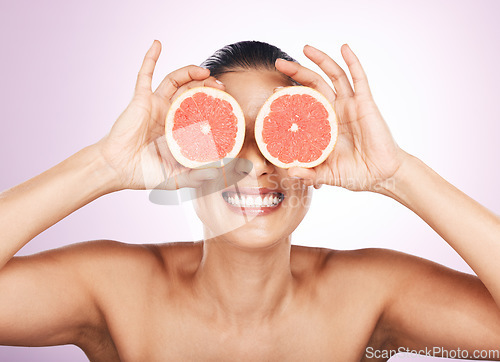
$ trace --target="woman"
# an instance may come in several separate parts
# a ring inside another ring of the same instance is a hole
[[[226,47],[204,63],[213,71],[192,65],[172,72],[153,93],[150,82],[162,46],[156,40],[145,56],[137,81],[134,98],[106,136],[35,178],[4,192],[0,200],[0,228],[3,232],[0,250],[0,344],[34,346],[77,344],[92,361],[171,361],[211,360],[336,361],[387,360],[397,350],[431,350],[436,357],[460,349],[461,357],[486,358],[473,353],[498,349],[500,342],[500,274],[497,261],[500,256],[500,219],[441,178],[424,163],[397,147],[373,100],[363,68],[347,44],[340,48],[353,80],[354,90],[342,68],[323,52],[306,45],[304,54],[321,68],[333,82],[334,90],[316,73],[296,63],[278,49],[264,43],[244,42]],[[312,187],[339,186],[356,191],[373,191],[393,198],[417,213],[462,256],[479,277],[461,273],[420,258],[388,250],[372,249],[345,251],[291,246],[291,234],[308,210]],[[109,240],[82,243],[26,257],[12,257],[19,249],[39,233],[96,198],[118,190],[151,188],[161,184],[163,188],[193,187],[197,189],[196,210],[205,227],[204,241],[155,245],[131,245]],[[256,114],[269,95],[277,88],[298,83],[317,89],[334,104],[341,124],[337,147],[325,162],[314,169],[278,169],[260,155],[251,131]],[[239,102],[246,117],[247,133],[240,155],[221,173],[221,169],[189,170],[176,163],[163,142],[165,115],[172,100],[187,89],[203,85],[225,90]],[[243,198],[267,193],[279,197],[279,203],[261,214],[231,212],[227,196],[238,191]],[[223,175],[238,184],[225,184]]]

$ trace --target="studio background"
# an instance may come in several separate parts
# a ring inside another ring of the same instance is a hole
[[[496,213],[500,210],[499,94],[500,32],[500,1],[423,1],[300,1],[294,0],[237,2],[231,1],[55,1],[0,0],[1,123],[0,132],[0,189],[5,190],[39,174],[105,135],[131,99],[138,71],[144,55],[154,39],[161,40],[163,47],[153,81],[154,87],[171,71],[189,64],[199,64],[217,49],[227,44],[243,40],[262,40],[278,46],[304,65],[319,71],[301,52],[304,44],[311,44],[326,52],[347,70],[340,54],[341,44],[348,43],[360,59],[368,76],[374,97],[398,144],[405,150],[421,159],[458,188]],[[426,258],[465,272],[472,273],[467,264],[427,225],[413,213],[393,200],[383,196],[364,192],[357,193],[325,186],[314,194],[311,210],[293,236],[293,244],[343,249],[377,247],[394,249]],[[121,191],[101,198],[74,213],[37,237],[17,254],[23,255],[92,239],[111,239],[131,243],[146,243],[195,240],[201,237],[201,228],[189,203],[176,206],[159,206],[148,201],[148,191]],[[0,347],[0,361],[88,361],[84,353],[74,346],[40,348]],[[403,354],[390,361],[407,360]],[[418,357],[414,361],[428,361],[432,358]]]

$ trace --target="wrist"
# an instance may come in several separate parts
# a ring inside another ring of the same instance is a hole
[[[392,176],[378,184],[375,191],[379,193],[392,198],[401,203],[406,205],[404,198],[404,188],[411,183],[414,178],[413,174],[418,165],[421,161],[416,157],[402,150],[400,150],[398,158],[399,158],[399,166]]]
[[[88,179],[95,190],[97,197],[110,193],[123,189],[121,188],[118,176],[115,170],[108,165],[100,150],[100,144],[97,143],[86,147],[79,151],[75,156],[78,157],[85,166],[85,171],[88,175]]]

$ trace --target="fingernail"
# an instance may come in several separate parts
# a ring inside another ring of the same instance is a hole
[[[214,81],[220,85],[225,85],[219,80],[217,79]]]
[[[304,48],[308,47],[314,50],[314,51],[319,50],[317,48],[309,44],[308,44],[304,46]]]

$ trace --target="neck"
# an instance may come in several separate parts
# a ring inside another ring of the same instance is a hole
[[[294,282],[290,267],[291,238],[290,236],[264,248],[254,249],[243,248],[229,242],[222,237],[217,237],[205,240],[203,246],[203,256],[196,274],[199,288],[209,296],[209,300],[213,300],[216,312],[220,313],[231,322],[268,320],[282,311],[286,306],[291,296]]]

